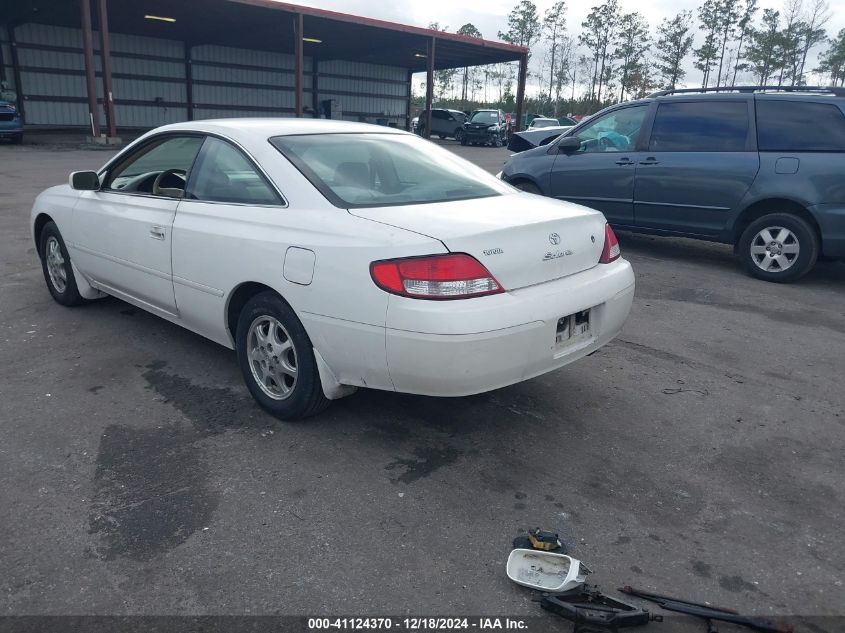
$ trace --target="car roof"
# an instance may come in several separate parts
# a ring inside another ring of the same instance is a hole
[[[199,120],[170,124],[154,129],[153,133],[184,131],[218,134],[236,139],[265,140],[269,137],[314,134],[353,133],[372,133],[407,134],[407,132],[385,126],[363,123],[335,120],[304,118],[234,118]]]

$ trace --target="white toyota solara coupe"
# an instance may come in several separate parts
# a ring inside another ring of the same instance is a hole
[[[302,119],[233,119],[182,123],[158,128],[138,139],[99,170],[71,173],[70,183],[48,189],[36,199],[30,220],[47,285],[55,300],[66,307],[110,294],[235,350],[246,385],[261,406],[281,419],[305,418],[359,387],[437,396],[459,396],[488,391],[540,375],[594,352],[617,334],[631,310],[635,277],[602,213],[519,191],[437,145],[405,132],[364,124]]]

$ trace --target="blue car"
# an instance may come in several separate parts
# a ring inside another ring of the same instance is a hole
[[[655,93],[647,98],[608,107],[545,145],[515,154],[504,167],[500,178],[526,191],[578,203],[603,212],[613,227],[658,235],[675,235],[731,244],[749,274],[764,280],[778,282],[794,281],[812,269],[818,258],[835,259],[845,257],[845,88],[818,88],[738,87],[714,90],[687,89]]]
[[[14,103],[7,101],[0,101],[0,139],[10,139],[13,143],[20,144],[23,138],[23,120]]]

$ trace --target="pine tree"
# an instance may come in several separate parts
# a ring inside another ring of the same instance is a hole
[[[674,89],[686,74],[683,64],[684,59],[688,56],[692,48],[693,41],[692,26],[692,14],[688,11],[683,11],[671,19],[665,18],[658,28],[658,39],[656,45],[656,68],[664,88]]]

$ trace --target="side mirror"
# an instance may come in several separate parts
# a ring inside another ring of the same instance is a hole
[[[557,144],[557,148],[560,153],[571,153],[580,149],[582,142],[579,137],[573,136],[561,138]]]
[[[78,171],[70,173],[69,182],[72,189],[82,191],[95,191],[100,189],[100,183],[98,174],[94,171]]]

